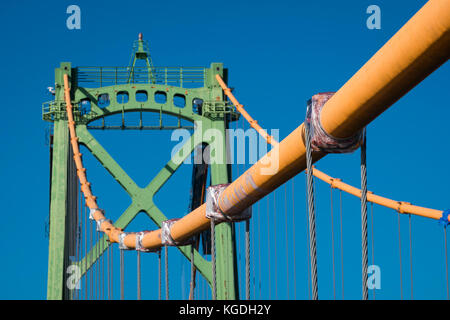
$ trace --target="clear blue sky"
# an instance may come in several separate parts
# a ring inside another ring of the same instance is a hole
[[[426,1],[420,0],[378,1],[282,1],[169,1],[23,1],[1,2],[0,7],[0,25],[3,45],[0,54],[2,74],[0,81],[3,120],[0,129],[3,144],[0,165],[2,211],[1,236],[0,299],[46,299],[48,244],[44,230],[48,212],[49,155],[45,140],[46,123],[41,120],[41,103],[50,100],[45,88],[54,84],[54,69],[63,61],[71,61],[73,66],[127,65],[132,43],[140,31],[149,42],[154,64],[158,66],[208,66],[212,62],[222,62],[229,70],[229,83],[239,100],[265,128],[279,128],[281,139],[303,122],[307,99],[317,92],[338,90]],[[438,209],[449,208],[448,136],[450,67],[447,63],[421,83],[368,127],[368,177],[370,190],[392,198]],[[288,298],[287,284],[289,280],[289,299],[294,297],[294,274],[296,278],[296,298],[308,299],[304,174],[295,177],[295,269],[294,273],[293,233],[289,230],[288,247],[285,240],[284,209],[284,185],[276,193],[277,212],[270,210],[271,228],[276,213],[276,248],[273,229],[270,234],[272,259],[276,250],[277,265],[273,259],[269,284],[267,238],[267,199],[261,200],[260,215],[254,206],[256,230],[259,222],[261,241],[255,231],[255,246],[260,249],[253,260],[255,283],[261,278],[261,297],[257,286],[256,298],[269,298],[269,286],[272,290],[271,298]],[[95,136],[139,185],[145,185],[169,158],[172,144],[169,133],[93,132]],[[412,216],[413,277],[414,298],[431,299],[446,299],[445,268],[442,227],[434,220]],[[376,292],[376,298],[400,299],[400,284],[397,212],[374,206],[375,263],[381,267],[381,289]],[[358,199],[344,194],[343,222],[345,299],[361,299],[360,229],[360,212]],[[317,181],[317,222],[319,269],[319,298],[333,299],[329,186]],[[85,160],[94,191],[110,217],[115,218],[129,205],[129,198],[92,156],[86,155]],[[155,202],[170,217],[180,217],[187,212],[191,168],[185,165],[158,194]],[[359,151],[349,155],[330,155],[316,165],[331,175],[359,186]],[[175,250],[170,249],[171,291],[173,298],[186,298],[189,280],[189,266]],[[410,275],[408,231],[408,216],[401,216],[403,297],[410,298]],[[153,255],[143,257],[143,298],[156,299],[156,260]],[[340,255],[337,201],[334,210],[337,298],[341,298]],[[127,298],[135,299],[135,252],[127,252]],[[366,7],[375,3],[381,7],[381,30],[366,29]],[[66,7],[75,3],[81,7],[81,30],[67,30]],[[129,226],[129,230],[154,229],[154,224],[143,215]],[[288,221],[292,221],[292,198],[290,182],[288,188]],[[286,268],[286,251],[289,251],[289,272]],[[243,250],[240,258],[243,267]],[[273,195],[269,205],[273,207]]]

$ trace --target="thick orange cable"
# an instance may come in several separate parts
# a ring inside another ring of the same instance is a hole
[[[418,215],[435,219],[439,219],[442,215],[442,211],[418,206],[411,205],[410,203],[402,201],[397,201],[376,195],[369,191],[366,199],[369,201],[385,207],[391,208],[401,213]],[[225,94],[232,102],[236,108],[256,131],[269,143],[276,147],[279,143],[273,137],[268,135],[266,131],[259,126],[256,120],[254,120],[239,102],[232,93],[221,77],[217,73],[216,78]],[[332,187],[361,198],[361,190],[343,182],[339,178],[334,178],[317,169],[313,165],[313,175],[318,178],[327,183]]]

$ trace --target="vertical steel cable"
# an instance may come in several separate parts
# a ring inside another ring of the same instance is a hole
[[[141,300],[141,259],[140,252],[139,250],[135,251],[137,252],[137,300]]]
[[[194,256],[194,246],[193,244],[189,247],[191,247],[190,254],[190,264],[191,268],[190,279],[190,293],[189,300],[193,300],[195,299],[194,290],[195,289],[194,282],[195,275]]]
[[[118,249],[120,250],[120,299],[123,300],[124,300],[124,253],[122,249]]]
[[[85,211],[84,220],[84,248],[85,270],[84,274],[85,282],[84,292],[85,290],[84,299],[87,300],[88,300],[88,272],[87,267],[88,261],[87,256],[88,258],[87,251],[87,243],[88,245],[87,238],[87,231],[88,227],[87,220],[87,207],[88,206],[84,205],[84,213]]]
[[[161,249],[159,249],[158,252],[158,299],[161,300],[162,298],[162,276],[161,259]]]
[[[341,267],[342,295],[342,300],[344,300],[344,269],[343,242],[343,223],[342,218],[343,214],[342,199],[342,192],[340,189],[340,243]]]
[[[168,271],[169,273],[168,266],[168,247],[169,246],[165,245],[165,284],[166,296],[166,300],[169,300],[169,276]]]
[[[409,246],[410,254],[410,272],[411,290],[411,300],[413,300],[413,271],[412,252],[412,227],[411,214],[409,214],[409,242],[410,248]]]
[[[447,300],[449,300],[450,299],[449,290],[449,279],[448,264],[448,260],[447,241],[447,234],[446,227],[445,225],[443,230],[444,232],[444,240],[445,256],[446,274],[446,284]]]
[[[309,232],[311,267],[312,298],[312,299],[317,301],[318,297],[318,286],[317,263],[316,240],[315,212],[314,201],[314,190],[312,170],[313,170],[312,161],[312,155],[310,138],[309,127],[308,125],[305,125],[306,149],[307,171],[307,192],[308,200]]]
[[[216,286],[216,266],[215,245],[215,225],[214,218],[210,218],[211,238],[211,255],[212,275],[212,300],[216,300],[217,295]]]
[[[273,212],[274,219],[274,266],[275,290],[275,298],[278,299],[278,284],[277,259],[277,243],[276,238],[277,240],[277,234],[276,229],[277,231],[277,227],[276,220],[277,222],[276,205],[276,193],[274,190],[273,195],[274,214]]]
[[[100,300],[101,298],[101,254],[100,256],[101,251],[100,236],[100,232],[97,231],[97,287],[98,285],[97,292],[97,299]]]
[[[93,290],[94,286],[94,282],[93,279],[94,275],[93,268],[93,224],[91,219],[90,221],[90,299],[93,300],[94,298]]]
[[[269,293],[269,301],[271,298],[271,254],[271,249],[270,244],[271,246],[270,237],[270,217],[269,200],[269,196],[266,196],[267,202],[267,241],[268,265],[268,273]]]
[[[308,294],[308,299],[311,300],[311,290],[312,292],[311,283],[311,266],[310,259],[311,255],[309,235],[309,218],[308,201],[305,201],[306,224],[307,232],[306,231],[307,256],[307,274]],[[308,188],[307,183],[307,175],[306,177],[307,172],[305,172],[305,190],[309,189]]]
[[[331,228],[331,240],[332,248],[332,266],[333,286],[333,295],[335,301],[336,299],[336,285],[335,266],[335,255],[334,236],[334,226],[333,207],[333,188],[330,184],[330,200]]]
[[[374,229],[373,212],[373,202],[371,202],[371,245],[372,261],[372,265],[375,265],[374,256]],[[376,297],[376,293],[375,295],[376,290],[372,290],[373,294],[373,298],[375,301]]]
[[[260,300],[261,298],[261,271],[262,273],[261,264],[261,225],[260,206],[260,201],[258,201],[258,212],[257,216],[258,220],[258,264],[259,262],[258,271],[258,280],[259,294],[258,296]]]
[[[246,300],[250,300],[250,221],[248,218],[245,222],[245,254],[245,262],[246,272],[245,276],[246,290]]]
[[[294,181],[294,177],[292,180],[292,219],[293,239],[293,265],[294,285],[294,298],[296,301],[297,297],[297,291],[296,270],[296,246],[295,248],[296,243],[295,228],[296,230],[295,223],[295,198]]]
[[[111,270],[110,283],[111,299],[114,300],[114,289],[113,291],[114,285],[114,260],[113,258],[114,254],[114,250],[112,247],[110,252],[111,262],[110,266]]]
[[[398,233],[399,251],[399,258],[400,276],[400,286],[401,300],[403,300],[403,293],[402,274],[402,262],[401,243],[401,238],[400,219],[400,213],[398,213]]]
[[[110,270],[111,272],[110,266],[111,268],[111,261],[110,263],[111,257],[111,246],[109,245],[107,249],[107,282],[108,300],[111,300],[111,285],[110,280],[111,274]]]
[[[285,232],[286,252],[286,278],[287,296],[288,301],[289,299],[289,252],[288,225],[287,205],[287,184],[285,184],[285,202],[284,200],[285,208]]]
[[[363,139],[361,146],[361,219],[362,239],[361,237],[362,245],[362,286],[363,300],[368,300],[368,289],[367,285],[368,275],[368,236],[367,205],[367,177],[366,154],[366,132],[364,128]]]
[[[251,255],[252,253],[251,261],[253,261],[252,265],[253,291],[253,300],[256,300],[256,277],[255,266],[256,262],[255,253],[255,247],[257,246],[255,236],[256,231],[253,231],[251,236],[252,236],[251,242],[252,240],[253,245],[251,248]],[[252,219],[252,229],[255,230],[256,228],[256,217]]]

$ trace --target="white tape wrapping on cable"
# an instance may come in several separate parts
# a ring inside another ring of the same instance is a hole
[[[176,241],[172,238],[171,233],[171,228],[174,223],[179,220],[181,219],[178,218],[174,218],[176,219],[172,219],[166,220],[162,222],[161,231],[161,242],[163,246],[181,246],[185,245],[192,244],[194,240],[194,238],[190,238],[183,241]]]
[[[208,186],[206,194],[206,212],[205,216],[209,219],[214,219],[215,223],[226,222],[237,222],[247,220],[252,217],[252,208],[251,206],[245,209],[238,214],[230,215],[225,215],[221,210],[218,204],[218,200],[223,192],[230,184],[219,184],[214,186]]]

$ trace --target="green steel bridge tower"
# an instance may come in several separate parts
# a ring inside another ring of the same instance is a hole
[[[70,144],[64,90],[63,74],[69,75],[78,142],[90,152],[130,196],[131,204],[114,223],[116,227],[124,229],[142,211],[159,227],[167,218],[163,211],[154,204],[154,196],[182,164],[173,157],[187,158],[199,144],[206,145],[212,143],[203,132],[211,128],[221,131],[225,141],[226,131],[230,122],[239,119],[240,115],[226,100],[221,88],[215,79],[217,73],[226,81],[228,73],[221,63],[212,63],[209,68],[189,67],[153,67],[147,43],[140,34],[135,42],[130,64],[126,67],[74,67],[68,62],[63,62],[55,71],[55,85],[54,100],[43,104],[43,120],[51,122],[53,126],[51,149],[50,216],[47,299],[70,299],[74,293],[66,287],[68,265],[75,263],[79,266],[82,277],[110,246],[106,236],[102,237],[80,261],[72,262],[75,250],[73,239],[76,235],[78,182]],[[166,164],[146,187],[140,188],[91,134],[88,129],[174,130],[187,127],[180,124],[183,119],[195,124],[201,121],[202,126],[190,126],[195,130],[184,148],[180,149]],[[215,229],[216,259],[217,299],[239,299],[234,236],[234,231],[231,223],[220,223]],[[227,142],[223,141],[223,160],[210,164],[211,185],[231,182],[231,166],[226,162]],[[195,267],[211,286],[212,280],[212,264],[195,248],[194,253]],[[159,126],[145,126],[142,121],[142,112],[152,112],[159,115]],[[126,126],[124,120],[128,112],[136,112],[141,114],[139,126]],[[107,116],[122,114],[122,126],[106,126],[104,120]],[[178,118],[178,126],[167,126],[163,124],[162,115],[169,115]],[[191,245],[177,247],[186,258],[190,259]],[[101,122],[100,126],[92,125],[92,121]],[[145,62],[145,66],[137,66],[138,61]],[[182,101],[182,106],[174,101]]]

